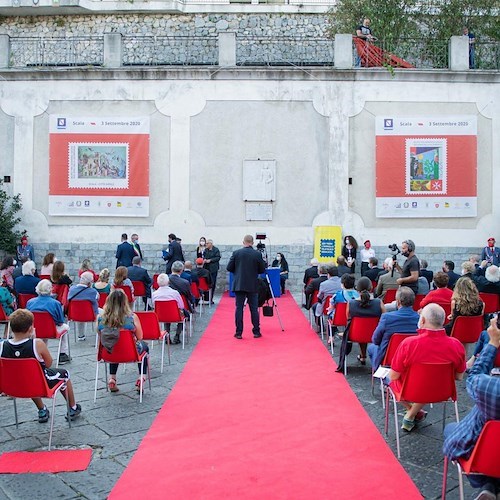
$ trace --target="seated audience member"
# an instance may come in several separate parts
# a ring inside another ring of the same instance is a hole
[[[480,355],[485,345],[487,345],[489,341],[489,338],[487,330],[483,330],[481,333],[479,338],[475,345],[474,349],[473,354],[469,359],[467,362],[467,367],[468,369],[472,367],[476,360]]]
[[[15,298],[11,293],[9,289],[3,281],[0,285],[0,305],[4,311],[6,316],[8,316],[14,311],[16,302],[15,303]],[[7,332],[7,324],[5,330]]]
[[[209,287],[211,287],[211,275],[209,271],[204,266],[203,258],[199,257],[195,260],[196,265],[195,269],[192,269],[192,276],[194,281],[196,275],[196,282],[199,283],[200,278],[204,278]],[[209,292],[203,292],[203,301],[208,303],[209,297]]]
[[[499,267],[495,265],[491,265],[485,269],[485,273],[484,276],[476,276],[475,282],[479,292],[486,293],[500,294],[500,272]]]
[[[138,281],[143,283],[145,287],[146,296],[143,297],[143,301],[146,308],[148,298],[151,298],[151,288],[152,280],[147,270],[142,267],[142,261],[141,257],[137,256],[132,259],[132,266],[127,268],[128,278],[132,281]]]
[[[428,303],[451,304],[451,300],[453,293],[451,289],[448,286],[449,276],[445,273],[440,271],[434,274],[433,283],[436,288],[428,293],[422,300],[420,304],[421,308],[425,307]]]
[[[148,345],[143,340],[143,334],[141,324],[136,314],[132,312],[127,298],[122,289],[116,289],[111,292],[107,300],[104,308],[98,318],[98,330],[100,341],[103,347],[112,352],[114,344],[118,341],[120,330],[128,330],[133,331],[136,343],[136,347],[138,354],[149,351]],[[109,392],[118,392],[116,376],[119,364],[117,363],[109,363],[110,376],[108,383]],[[147,368],[147,364],[148,360],[146,359],[143,368],[144,370],[141,374],[141,363],[138,363],[139,377],[135,384],[137,392],[140,392],[141,378],[143,382],[146,380]]]
[[[419,276],[424,277],[425,277],[428,282],[430,288],[430,286],[433,280],[433,271],[428,270],[427,267],[428,267],[428,263],[426,260],[422,259],[421,261],[420,259],[420,267]]]
[[[445,327],[447,334],[450,334],[454,323],[458,316],[476,316],[484,314],[484,304],[480,298],[476,285],[470,279],[462,277],[456,282],[451,301],[451,313],[448,318],[450,321]]]
[[[379,278],[380,273],[384,271],[384,269],[378,267],[378,259],[375,257],[371,257],[368,264],[368,268],[365,273],[364,276],[368,277],[372,282],[374,282],[378,281],[378,276]]]
[[[420,295],[426,295],[430,292],[430,287],[428,282],[426,278],[422,276],[419,276],[417,283],[417,294]]]
[[[371,293],[372,287],[371,281],[366,277],[361,277],[356,286],[359,296],[357,299],[350,300],[347,304],[346,311],[348,322],[357,317],[380,317],[385,311],[384,305],[379,298],[373,298]],[[339,363],[336,372],[343,372],[344,368],[345,358],[348,348],[346,335],[344,335],[340,352]],[[366,359],[367,343],[360,343],[360,355],[356,356],[358,360],[362,365],[366,365]],[[346,331],[348,332],[350,326],[348,324]]]
[[[346,303],[352,300],[359,298],[359,292],[354,288],[355,284],[355,275],[351,274],[345,274],[340,278],[341,284],[341,290],[338,290],[332,298],[327,313],[330,318],[334,316],[335,308],[336,304],[342,303]]]
[[[15,261],[11,256],[3,257],[0,267],[0,281],[4,283],[12,290],[14,286],[14,281],[13,274],[15,267]]]
[[[320,284],[324,281],[328,279],[327,272],[327,264],[318,264],[318,277],[311,280],[307,285],[304,291],[306,299],[306,309],[311,309],[314,292],[319,291]]]
[[[94,282],[92,286],[100,293],[110,293],[111,289],[111,286],[109,282],[110,276],[110,272],[108,268],[105,268],[101,270],[101,271],[96,282]]]
[[[56,261],[55,254],[50,252],[45,255],[43,259],[40,274],[43,276],[50,276],[52,273],[53,266]]]
[[[82,263],[78,272],[78,276],[80,277],[84,272],[90,272],[92,273],[94,278],[94,282],[96,282],[98,278],[98,275],[93,271],[91,261],[88,259],[83,259]]]
[[[69,325],[65,321],[65,317],[61,303],[52,297],[52,284],[49,280],[45,279],[39,282],[36,287],[36,291],[38,297],[30,299],[25,307],[32,312],[48,312],[53,319],[58,333],[61,334],[69,330]],[[61,351],[59,357],[59,364],[64,364],[70,362],[70,359],[68,353],[69,349],[68,342],[68,334],[61,338]],[[46,342],[47,342],[47,339],[42,339]]]
[[[111,288],[111,289],[128,287],[130,290],[133,300],[134,298],[134,288],[132,282],[128,277],[128,271],[127,267],[123,266],[119,266],[115,271],[114,279]]]
[[[448,287],[453,290],[455,285],[457,281],[460,277],[460,275],[454,272],[455,265],[453,261],[449,260],[445,260],[447,261],[444,261],[442,270],[447,274],[449,278]]]
[[[169,286],[180,293],[186,300],[189,308],[188,313],[194,312],[194,308],[192,306],[194,303],[194,298],[191,292],[190,283],[184,279],[180,276],[184,269],[184,263],[180,261],[175,261],[172,265],[171,274],[169,277]]]
[[[25,309],[19,309],[12,314],[10,318],[10,326],[13,334],[13,338],[0,343],[0,357],[19,359],[33,358],[39,361],[46,378],[49,387],[54,387],[60,380],[64,380],[66,384],[66,389],[60,391],[68,401],[70,406],[68,418],[72,420],[76,419],[81,413],[81,406],[76,403],[71,380],[69,380],[69,373],[65,370],[60,368],[52,369],[52,357],[45,343],[40,339],[34,338],[33,325],[34,318],[32,313]],[[33,398],[33,401],[37,407],[38,411],[38,419],[39,423],[44,423],[48,421],[49,417],[49,411],[43,402],[41,398]]]
[[[72,281],[66,273],[65,275],[65,267],[64,262],[58,260],[58,261],[54,262],[50,280],[51,280],[52,284],[62,285],[66,285],[68,286],[72,284]]]
[[[374,295],[379,298],[383,301],[388,290],[393,289],[397,289],[399,286],[396,281],[400,278],[400,273],[396,270],[392,271],[393,269],[393,259],[389,257],[384,260],[384,268],[387,272],[384,274],[379,274],[378,283]]]
[[[401,286],[396,293],[397,310],[382,314],[378,325],[372,336],[372,343],[368,345],[368,354],[370,358],[373,370],[378,368],[385,356],[390,339],[394,333],[416,333],[419,318],[419,314],[413,310],[413,306],[415,299],[415,294],[409,287]]]
[[[287,261],[285,257],[282,252],[277,252],[276,257],[272,263],[272,267],[280,267],[280,278],[281,294],[285,294],[285,283],[288,278],[289,268]]]
[[[305,270],[303,279],[304,289],[305,291],[305,288],[309,282],[311,280],[318,277],[319,276],[318,271],[318,267],[319,263],[318,259],[314,258],[313,257],[310,261],[310,267]]]
[[[454,368],[456,380],[461,380],[466,367],[465,362],[465,348],[458,339],[447,336],[443,326],[445,319],[445,313],[443,308],[436,304],[428,304],[422,311],[419,322],[418,335],[409,337],[401,343],[392,360],[391,369],[388,376],[391,384],[396,390],[400,391],[411,365],[417,363],[452,363]],[[416,424],[424,419],[427,413],[423,410],[424,404],[407,402],[401,402],[407,411],[403,419],[401,428],[409,432],[414,428]]]
[[[156,301],[160,301],[175,300],[180,311],[182,311],[182,315],[188,315],[184,308],[184,303],[179,292],[169,286],[169,277],[164,273],[159,275],[157,280],[159,288],[152,292],[152,300],[153,308]],[[170,343],[177,344],[181,343],[180,337],[182,330],[182,324],[178,322],[175,336]],[[170,324],[166,324],[166,330],[170,333]]]
[[[461,276],[463,277],[467,277],[473,281],[476,282],[477,277],[475,273],[477,271],[476,270],[473,263],[469,261],[466,261],[461,264]]]
[[[352,273],[351,269],[347,264],[346,258],[342,255],[339,255],[336,260],[338,271],[339,278],[345,274],[350,274]]]
[[[341,290],[341,278],[338,277],[338,271],[337,267],[333,265],[329,265],[327,268],[328,279],[320,283],[319,288],[318,297],[318,301],[316,305],[312,305],[315,312],[315,316],[318,317],[322,316],[323,312],[323,306],[327,296],[333,297],[337,292]]]
[[[68,301],[76,301],[87,300],[91,302],[95,316],[97,316],[99,312],[98,303],[99,295],[96,289],[92,288],[93,280],[93,274],[90,272],[85,272],[80,276],[80,280],[79,284],[73,285],[69,290],[68,297]],[[78,341],[86,341],[85,330],[86,323],[77,322],[78,331]]]
[[[194,283],[198,284],[199,280],[197,274],[193,272],[193,266],[191,261],[185,261],[184,264],[184,269],[180,276],[182,277],[180,278],[186,279],[190,284]]]
[[[470,457],[472,451],[486,422],[490,420],[500,420],[500,376],[489,374],[493,367],[500,343],[500,330],[497,326],[496,319],[492,319],[487,332],[489,339],[477,361],[472,368],[467,378],[467,391],[476,405],[471,410],[459,423],[451,423],[446,426],[444,436],[443,452],[451,460]],[[488,499],[495,500],[500,493],[500,482],[498,478],[472,474],[467,476],[472,487],[481,489],[480,494],[475,498],[484,500]]]
[[[39,277],[34,276],[36,269],[35,263],[32,261],[26,261],[22,266],[22,276],[17,277],[14,282],[14,288],[17,294],[36,294],[35,287],[40,281]]]

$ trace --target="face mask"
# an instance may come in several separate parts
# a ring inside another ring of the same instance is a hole
[[[203,241],[200,241],[199,245],[202,247],[206,245],[207,244]]]
[[[423,327],[422,324],[422,319],[420,318],[417,325],[417,329],[421,329]]]
[[[489,241],[488,244],[489,247],[494,247],[494,243],[496,242],[493,241]]]

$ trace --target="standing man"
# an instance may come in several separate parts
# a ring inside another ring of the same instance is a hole
[[[213,301],[216,285],[216,281],[218,272],[220,265],[219,263],[221,256],[219,249],[213,245],[213,240],[208,239],[206,243],[206,248],[204,256],[204,267],[210,272],[211,278],[212,300],[211,302],[213,305],[214,301]],[[253,238],[252,243],[253,245]]]
[[[395,267],[401,274],[401,278],[397,278],[397,284],[407,286],[412,289],[416,295],[418,292],[418,282],[420,267],[420,263],[418,258],[415,254],[415,243],[411,240],[406,240],[402,242],[402,255],[407,258],[402,268],[396,260],[394,263]]]
[[[172,264],[177,261],[184,262],[184,258],[181,245],[177,240],[176,234],[170,233],[168,236],[169,245],[167,250],[163,250],[163,258],[166,262],[166,275],[170,274],[172,270]]]
[[[475,69],[475,35],[471,32],[467,26],[463,26],[463,37],[467,37],[469,45],[469,69]]]
[[[141,262],[143,260],[143,256],[142,251],[138,242],[139,238],[137,234],[135,234],[135,233],[131,235],[131,243],[137,256],[138,256],[141,258]]]
[[[481,255],[481,261],[486,261],[486,266],[495,265],[500,267],[500,248],[495,246],[495,237],[490,237],[487,242],[487,246],[483,248]]]
[[[128,267],[132,266],[132,261],[136,253],[133,246],[128,240],[128,236],[125,232],[121,236],[121,244],[117,246],[116,254],[115,256],[117,260],[116,267],[117,268],[121,266]]]
[[[253,236],[247,234],[243,240],[243,248],[235,251],[232,255],[227,266],[227,271],[234,273],[233,287],[236,297],[236,304],[235,319],[236,329],[235,338],[242,339],[243,327],[243,310],[246,298],[250,308],[254,339],[262,336],[260,330],[258,306],[258,275],[265,271],[265,263],[260,252],[253,249]]]

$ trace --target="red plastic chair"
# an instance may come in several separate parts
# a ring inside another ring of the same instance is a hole
[[[332,296],[330,295],[326,295],[323,299],[323,305],[322,314],[320,318],[320,329],[321,337],[323,340],[324,336],[324,332],[326,328],[325,321],[326,312],[330,306],[330,304]]]
[[[0,324],[4,324],[5,325],[4,334],[4,338],[8,338],[9,324],[9,318],[6,314],[5,311],[1,305],[0,306]]]
[[[36,338],[45,339],[53,339],[58,340],[58,349],[56,361],[56,367],[59,367],[59,357],[61,350],[63,336],[68,334],[68,330],[62,334],[58,333],[54,319],[48,312],[38,311],[32,311],[34,318],[34,325],[36,336]],[[70,356],[70,352],[68,352],[68,356]],[[68,350],[69,348],[69,341],[68,343]]]
[[[333,327],[345,327],[347,324],[347,317],[346,313],[347,303],[345,302],[340,302],[335,304],[334,315],[333,313],[333,318],[328,320],[328,327],[329,333],[331,352],[333,356],[334,343],[333,340]],[[330,301],[331,304],[331,298]]]
[[[389,289],[387,290],[383,300],[384,305],[385,304],[390,303],[394,301],[396,297],[397,288],[393,289]]]
[[[106,301],[109,295],[109,293],[105,292],[99,292],[98,305],[99,308],[104,308]]]
[[[154,311],[144,311],[135,313],[140,321],[143,333],[143,340],[159,341],[162,345],[161,364],[161,373],[163,373],[165,343],[167,343],[168,357],[169,365],[170,363],[170,337],[166,330],[161,331],[159,324],[158,317]],[[164,341],[166,337],[167,342]]]
[[[484,314],[489,314],[494,313],[500,310],[500,296],[496,294],[480,292],[479,295],[481,299],[485,305]]]
[[[31,358],[14,359],[4,358],[0,358],[0,391],[13,398],[16,424],[16,428],[18,428],[18,415],[17,411],[16,398],[48,398],[52,399],[52,406],[48,450],[50,451],[51,447],[54,421],[55,411],[55,397],[58,392],[63,391],[66,387],[65,381],[59,381],[52,389],[47,385],[47,381],[40,364],[37,359]],[[67,411],[69,414],[69,404],[67,401]],[[69,427],[71,427],[71,419],[68,420]]]
[[[182,350],[185,346],[185,336],[186,318],[182,315],[180,310],[175,300],[158,300],[154,302],[154,312],[156,313],[159,323],[182,323]]]
[[[38,296],[35,294],[23,294],[19,293],[17,297],[18,308],[26,308],[27,303],[30,299],[35,298]]]
[[[462,474],[478,474],[500,479],[500,462],[498,459],[498,444],[500,441],[500,420],[490,420],[485,424],[469,458],[459,458],[456,462],[458,472],[460,495],[460,499],[464,500],[463,481]],[[442,499],[446,499],[446,489],[449,458],[445,456],[444,461],[442,491]]]
[[[207,279],[204,277],[199,277],[199,285],[198,285],[200,292],[207,293],[208,291],[209,299],[209,307],[211,307],[212,301],[213,300],[212,295],[212,290],[208,283]]]
[[[385,426],[385,433],[388,434],[389,407],[389,397],[392,397],[393,403],[396,433],[397,451],[398,458],[400,458],[400,449],[399,426],[397,408],[397,403],[403,401],[422,404],[454,402],[456,418],[457,423],[459,418],[455,380],[455,371],[452,363],[415,363],[410,366],[404,378],[402,386],[400,391],[396,391],[392,385],[387,386],[386,399]],[[443,429],[446,416],[446,403],[443,408]]]
[[[464,344],[473,343],[477,342],[484,327],[484,322],[483,315],[478,316],[459,316],[455,319],[450,336],[456,338]]]
[[[157,273],[153,275],[153,279],[152,288],[155,290],[159,288],[158,281],[158,279],[159,273]]]
[[[347,332],[349,342],[366,343],[370,343],[374,332],[379,322],[380,317],[356,317],[351,320],[349,328]],[[344,375],[347,376],[347,354],[344,361]]]
[[[137,353],[135,337],[133,331],[123,329],[120,330],[119,339],[113,347],[112,353],[110,353],[104,348],[100,342],[98,344],[96,370],[94,402],[96,402],[97,394],[99,363],[103,361],[105,365],[106,385],[106,390],[108,390],[107,381],[107,363],[141,363],[141,374],[144,372],[144,365],[145,361],[149,356],[147,352]],[[141,375],[140,379],[140,401],[142,404],[143,394],[143,376]],[[147,370],[149,385],[151,391],[151,386],[150,367],[148,362],[148,370]]]
[[[51,277],[51,275],[49,274],[40,274],[39,276],[40,280],[46,279],[50,281]]]
[[[494,364],[495,367],[500,367],[500,348],[499,350],[498,348],[497,353]]]
[[[146,287],[143,281],[132,281],[132,284],[134,288],[134,311],[137,310],[138,306],[138,301],[137,299],[144,297],[146,297],[147,293],[146,292]]]
[[[421,302],[424,298],[427,295],[422,294],[418,294],[415,296],[415,300],[413,306],[413,310],[418,311],[420,310],[420,306]]]
[[[60,284],[53,284],[52,287],[52,294],[55,295],[56,300],[57,300],[62,304],[64,311],[67,311],[68,305],[68,299],[69,287],[68,285]]]
[[[318,298],[319,290],[314,290],[311,296],[309,314],[309,320],[312,328],[314,325],[313,321],[314,319],[313,308],[312,306],[318,302]]]
[[[74,323],[95,323],[96,317],[93,309],[92,302],[88,300],[70,300],[68,308],[68,320]],[[76,329],[76,324],[75,324],[74,329],[75,343],[76,341],[77,334]]]
[[[448,316],[450,316],[451,312],[451,302],[434,302],[443,308],[445,312],[445,323],[446,323],[450,322],[447,320]]]
[[[199,311],[200,317],[202,313],[202,305],[201,294],[197,284],[193,281],[190,286],[192,296],[198,301],[199,309],[200,307]]]
[[[129,304],[133,304],[135,300],[134,294],[129,286],[125,286],[121,285],[117,286],[113,285],[113,289],[122,289],[127,297]]]

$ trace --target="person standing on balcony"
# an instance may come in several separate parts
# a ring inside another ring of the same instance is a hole
[[[356,36],[360,39],[364,40],[367,45],[371,43],[377,39],[372,35],[371,27],[370,29],[371,20],[367,17],[363,19],[363,23],[359,25],[356,30]],[[358,54],[356,60],[356,66],[361,66],[361,62],[362,58],[358,50]],[[364,53],[368,54],[368,48],[367,46]]]
[[[463,30],[463,36],[464,36],[468,37],[469,49],[469,68],[471,69],[475,69],[475,35],[471,32],[470,32],[468,27],[464,25]]]

